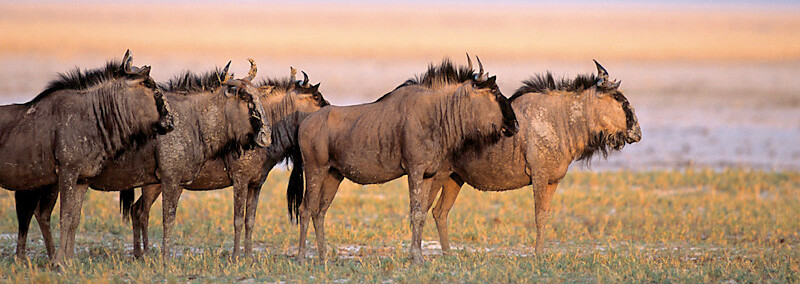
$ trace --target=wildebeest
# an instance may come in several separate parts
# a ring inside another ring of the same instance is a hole
[[[149,75],[150,67],[146,66],[141,68],[132,66],[132,58],[128,50],[121,62],[109,61],[104,68],[83,71],[78,69],[66,74],[60,74],[60,79],[50,82],[47,88],[27,103],[2,106],[0,113],[0,160],[4,166],[0,174],[0,186],[15,191],[19,224],[17,257],[25,257],[27,231],[34,211],[45,240],[48,256],[57,262],[72,256],[75,233],[80,216],[80,207],[87,186],[78,184],[79,180],[91,177],[99,173],[103,165],[122,151],[173,129],[172,116],[167,103]],[[50,214],[61,191],[61,236],[59,250],[55,257],[49,223]]]
[[[329,104],[318,90],[320,84],[310,85],[307,74],[303,72],[304,78],[301,82],[295,79],[296,70],[291,67],[291,75],[283,79],[265,79],[257,85],[261,94],[261,100],[266,116],[271,123],[272,144],[268,147],[249,150],[240,154],[234,153],[206,162],[196,179],[190,184],[183,186],[188,190],[210,190],[226,188],[232,185],[234,192],[234,241],[233,258],[239,256],[240,239],[243,224],[245,228],[244,255],[252,254],[252,235],[260,190],[270,171],[278,163],[293,155],[298,158],[299,150],[296,137],[300,122],[309,114]],[[129,195],[122,197],[123,212],[132,212],[134,237],[134,255],[139,256],[149,248],[148,235],[149,211],[161,191],[159,185],[142,186],[142,195],[130,209],[124,207],[130,207],[133,196]]]
[[[201,76],[189,72],[157,87],[171,103],[171,113],[174,117],[174,130],[153,140],[146,141],[137,147],[128,149],[107,162],[98,174],[85,180],[94,189],[105,191],[115,191],[126,190],[149,184],[161,183],[168,189],[164,203],[164,257],[168,256],[168,243],[181,189],[180,185],[189,183],[196,177],[205,161],[226,155],[232,151],[240,151],[258,146],[262,147],[270,145],[269,127],[265,121],[264,112],[255,88],[250,82],[256,74],[254,63],[247,78],[233,80],[227,73],[229,63],[222,71],[216,70]],[[49,215],[50,211],[42,213]]]
[[[222,72],[218,70],[199,76],[188,71],[159,87],[164,90],[167,97],[172,103],[175,120],[175,130],[145,145],[138,150],[127,152],[106,166],[101,174],[88,181],[92,188],[105,191],[126,190],[141,186],[160,183],[164,190],[163,205],[163,223],[164,231],[162,247],[162,259],[168,259],[170,251],[170,239],[178,201],[183,189],[182,185],[191,184],[198,176],[205,162],[235,152],[241,152],[257,147],[268,147],[271,142],[270,131],[257,89],[251,82],[257,72],[255,63],[250,59],[251,69],[246,78],[232,80],[227,73],[229,62]]]
[[[556,82],[551,73],[531,78],[509,98],[520,123],[520,133],[512,137],[502,139],[497,143],[486,147],[479,151],[466,151],[455,158],[455,175],[436,182],[431,191],[426,210],[430,208],[438,191],[443,190],[432,213],[436,223],[443,251],[449,251],[447,217],[464,181],[481,191],[503,191],[521,188],[532,184],[535,201],[535,219],[537,231],[535,250],[538,255],[543,251],[542,233],[549,217],[551,199],[559,183],[566,174],[569,166],[574,161],[589,161],[597,153],[607,156],[609,150],[621,150],[626,144],[640,141],[642,133],[632,106],[618,88],[620,83],[610,81],[608,71],[595,61],[599,75],[580,75],[571,80],[565,79]]]
[[[305,191],[296,182],[287,189],[290,216],[299,217],[300,232],[298,260],[305,258],[305,242],[309,217],[313,217],[319,256],[322,261],[325,257],[326,245],[324,233],[324,218],[343,178],[362,184],[383,183],[408,174],[412,234],[411,257],[415,263],[422,262],[421,235],[425,217],[424,208],[433,179],[448,177],[452,171],[452,158],[464,149],[480,147],[498,140],[502,134],[513,135],[517,129],[517,121],[507,99],[501,93],[495,82],[497,77],[484,74],[482,64],[477,75],[471,66],[457,68],[446,58],[439,67],[431,65],[421,77],[407,81],[373,103],[343,107],[330,106],[313,113],[301,123],[298,136],[303,162],[294,166],[303,167],[307,185]]]

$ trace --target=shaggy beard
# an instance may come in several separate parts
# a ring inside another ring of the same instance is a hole
[[[597,153],[601,153],[604,159],[607,157],[610,150],[620,151],[626,144],[626,139],[627,137],[624,132],[620,132],[608,134],[602,131],[590,137],[586,147],[581,155],[576,161],[585,161],[588,165],[590,162],[592,157]]]

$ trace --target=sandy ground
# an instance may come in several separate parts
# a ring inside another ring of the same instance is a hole
[[[595,4],[526,5],[450,4],[365,4],[361,3],[269,4],[158,4],[146,3],[81,4],[1,3],[0,7],[0,103],[25,102],[37,94],[56,74],[77,66],[94,68],[108,59],[121,57],[127,47],[133,50],[136,64],[153,65],[153,77],[163,81],[183,70],[204,71],[233,59],[233,72],[246,74],[248,56],[258,61],[260,76],[286,76],[290,65],[306,71],[314,82],[322,82],[322,93],[334,104],[346,105],[371,101],[446,56],[463,63],[464,52],[480,55],[490,73],[497,75],[502,90],[509,96],[526,77],[549,70],[560,76],[594,72],[593,57],[605,65],[613,77],[623,80],[622,89],[636,109],[644,134],[643,141],[611,156],[608,161],[595,161],[593,170],[701,167],[743,167],[763,169],[800,169],[800,79],[800,10],[756,7],[663,5],[659,4],[603,5]]]

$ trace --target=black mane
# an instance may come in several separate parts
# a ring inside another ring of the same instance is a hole
[[[45,90],[40,93],[33,99],[25,104],[31,105],[47,97],[51,94],[63,90],[82,90],[98,84],[105,81],[125,77],[126,75],[122,70],[122,62],[114,60],[107,62],[104,68],[99,68],[86,70],[82,70],[77,67],[73,70],[67,73],[59,73],[59,78],[50,82]]]
[[[594,74],[585,74],[576,76],[576,78],[572,79],[562,78],[557,80],[553,77],[552,73],[548,71],[546,74],[536,74],[527,80],[523,81],[523,86],[518,89],[509,99],[511,101],[527,93],[545,93],[551,91],[560,91],[579,92],[593,87],[597,87],[598,91],[605,92],[613,91],[613,88],[606,87],[597,85],[598,77]]]
[[[220,81],[222,74],[221,69],[217,67],[214,71],[208,72],[201,75],[196,74],[189,71],[185,71],[180,75],[176,76],[165,83],[159,85],[159,90],[171,92],[198,92],[214,90],[222,85]]]
[[[449,58],[445,58],[440,65],[436,66],[430,63],[427,71],[420,76],[416,76],[406,81],[394,89],[396,89],[407,86],[416,85],[427,87],[431,87],[436,83],[454,84],[461,83],[474,79],[475,75],[476,75],[474,69],[464,66],[456,66],[451,62]],[[393,92],[389,92],[375,101],[380,101]]]
[[[263,79],[256,85],[257,87],[272,86],[274,91],[280,91],[287,92],[298,86],[297,81],[293,80],[289,77],[285,77],[283,78],[273,78]]]

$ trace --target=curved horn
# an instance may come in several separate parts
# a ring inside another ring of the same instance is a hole
[[[302,85],[304,88],[308,88],[309,86],[309,79],[307,73],[303,71],[301,71],[304,77],[302,84]]]
[[[486,78],[486,74],[484,73],[484,69],[482,63],[477,55],[476,54],[476,58],[479,66],[479,72],[477,76],[476,74],[476,80],[479,81],[484,81],[488,78]]]
[[[132,58],[130,49],[127,49],[122,62],[123,64],[123,70],[127,72],[130,72],[131,70]]]
[[[297,71],[296,69],[290,66],[290,80],[291,82],[295,82],[296,81],[296,77]]]
[[[602,66],[595,60],[593,58],[593,60],[596,65],[598,72],[598,77],[605,80],[608,80],[609,75],[606,69]]]
[[[468,68],[469,70],[473,70],[472,62],[470,57],[468,53],[466,53],[468,64]]]
[[[220,83],[226,83],[229,79],[228,72],[231,62],[230,60],[219,75],[220,76],[218,79]]]
[[[253,59],[249,58],[248,59],[249,63],[250,61],[250,69],[248,72],[247,76],[244,78],[243,79],[248,81],[252,81],[256,76],[257,72],[257,66]]]

